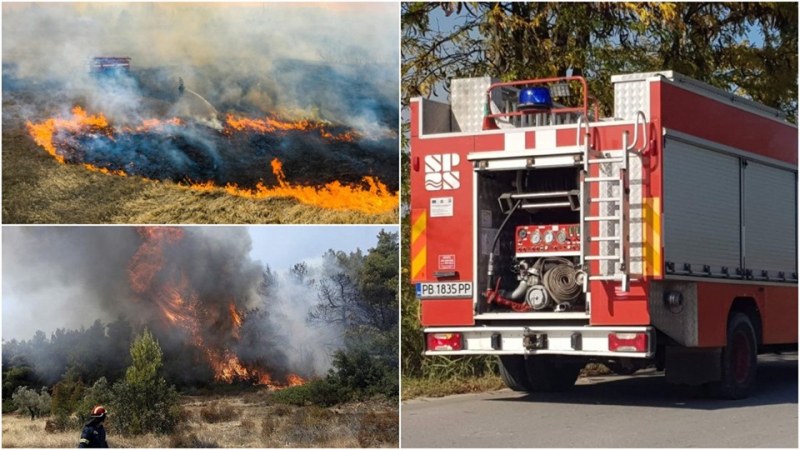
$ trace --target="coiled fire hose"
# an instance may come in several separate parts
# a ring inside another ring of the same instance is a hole
[[[581,286],[578,282],[577,277],[578,272],[570,261],[558,259],[560,263],[551,268],[544,273],[542,279],[542,283],[554,301],[558,303],[569,301],[574,299],[580,295],[581,291]]]

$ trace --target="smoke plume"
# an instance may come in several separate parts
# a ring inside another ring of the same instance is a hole
[[[238,381],[280,385],[289,382],[294,373],[304,378],[324,374],[330,365],[330,353],[342,345],[342,330],[331,324],[308,324],[309,311],[318,300],[315,290],[285,274],[276,274],[250,257],[251,239],[244,227],[10,227],[3,232],[3,325],[6,330],[27,327],[29,339],[37,329],[76,328],[89,325],[98,318],[107,322],[123,316],[137,329],[147,327],[157,334],[167,355],[178,355],[170,363],[186,365],[179,372],[188,378],[203,373],[196,368],[207,364],[215,381],[226,382]],[[180,359],[181,350],[189,347],[195,354]],[[60,374],[42,374],[47,379],[57,379]]]

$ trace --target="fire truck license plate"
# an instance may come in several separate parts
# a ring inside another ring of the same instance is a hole
[[[429,283],[417,283],[416,288],[416,296],[419,298],[470,298],[473,296],[473,286],[472,282],[431,282]]]

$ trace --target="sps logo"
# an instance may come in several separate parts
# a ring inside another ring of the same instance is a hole
[[[426,190],[430,191],[447,190],[454,190],[460,188],[460,172],[452,169],[460,163],[460,156],[457,154],[436,154],[425,156],[424,160],[425,164],[425,182]]]

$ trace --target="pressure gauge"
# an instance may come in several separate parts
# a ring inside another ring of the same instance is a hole
[[[548,244],[552,243],[552,242],[554,238],[552,231],[548,231],[545,236],[545,243]]]
[[[557,242],[560,244],[564,244],[566,241],[566,237],[567,239],[566,233],[564,230],[560,230],[557,236]]]
[[[518,234],[520,239],[524,239],[527,235],[527,230],[523,228],[524,229],[520,229]]]
[[[534,244],[538,244],[541,240],[541,236],[539,231],[538,230],[534,232],[531,237],[531,242]]]

